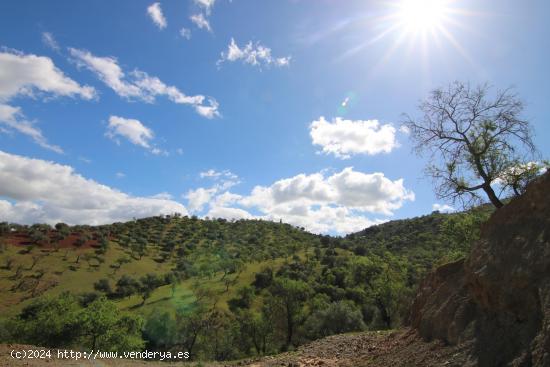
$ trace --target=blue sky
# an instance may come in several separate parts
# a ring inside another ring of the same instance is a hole
[[[258,217],[289,222],[317,232],[346,233],[385,220],[431,213],[434,204],[447,204],[436,199],[430,181],[422,177],[425,159],[412,155],[407,133],[400,130],[401,113],[418,114],[416,105],[430,90],[457,80],[479,83],[488,82],[499,88],[514,86],[526,105],[525,115],[532,123],[536,133],[535,142],[544,157],[550,156],[548,117],[550,46],[550,4],[545,1],[444,1],[447,10],[440,30],[422,37],[422,30],[396,26],[401,1],[292,1],[214,0],[50,1],[5,0],[0,3],[0,163],[0,220],[29,223],[39,221],[95,224],[176,211],[203,216]]]

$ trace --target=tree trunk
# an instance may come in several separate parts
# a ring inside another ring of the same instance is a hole
[[[293,328],[294,324],[292,314],[291,314],[289,305],[287,304],[286,308],[287,314],[287,339],[285,347],[285,350],[288,350],[288,347],[291,345],[293,333]]]
[[[386,325],[388,329],[391,328],[391,317],[387,311],[387,310],[384,304],[380,299],[376,299],[376,303],[381,315],[382,320]]]
[[[497,209],[503,207],[503,204],[497,196],[496,194],[490,185],[491,184],[488,184],[484,186],[483,189],[485,191],[491,202]]]
[[[494,191],[491,186],[491,181],[488,175],[483,168],[479,155],[477,154],[469,147],[470,152],[474,158],[474,163],[476,168],[479,175],[483,180],[483,186],[482,188],[485,192],[489,198],[491,202],[497,209],[502,207],[503,203],[499,199]]]

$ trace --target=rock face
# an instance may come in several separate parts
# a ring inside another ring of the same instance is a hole
[[[410,323],[426,340],[439,339],[451,345],[468,345],[471,357],[468,365],[491,366],[539,366],[550,367],[550,172],[529,186],[526,193],[495,212],[482,230],[481,240],[475,244],[467,259],[442,266],[424,280],[411,310]]]

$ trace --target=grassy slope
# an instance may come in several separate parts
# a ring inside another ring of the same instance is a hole
[[[76,293],[92,292],[94,283],[103,278],[108,278],[113,286],[123,274],[137,278],[148,273],[165,274],[174,269],[180,256],[176,250],[186,250],[186,257],[192,263],[210,263],[219,251],[224,251],[243,261],[243,268],[237,273],[226,276],[234,280],[226,292],[221,272],[203,276],[195,276],[180,283],[172,297],[172,287],[168,285],[157,288],[143,306],[139,294],[117,301],[120,308],[146,315],[154,311],[173,311],[180,307],[189,307],[195,299],[196,285],[211,292],[210,303],[227,309],[227,301],[234,296],[239,288],[252,283],[254,276],[263,266],[278,268],[290,254],[298,254],[304,258],[306,249],[312,254],[315,247],[320,245],[319,237],[290,226],[277,223],[257,221],[239,221],[235,223],[220,221],[206,221],[183,218],[173,218],[167,222],[155,217],[105,228],[118,228],[106,253],[102,256],[105,261],[99,265],[94,259],[89,265],[82,255],[93,254],[93,248],[78,249],[72,246],[57,250],[37,247],[27,254],[20,254],[22,247],[8,245],[0,255],[0,315],[11,317],[32,301],[32,291],[24,288],[32,288],[36,281],[33,277],[40,270],[45,272],[34,295],[55,295],[65,291]],[[440,225],[448,215],[433,214],[426,216],[390,222],[341,238],[330,238],[331,245],[351,256],[358,247],[404,255],[411,259],[418,258],[417,266],[427,269],[445,253],[448,245],[441,234]],[[147,252],[142,258],[123,265],[115,272],[111,266],[122,256],[131,257],[129,246],[120,245],[144,237],[148,238]],[[179,243],[171,250],[167,250],[161,246],[171,241]],[[11,270],[2,268],[8,258],[14,259]],[[13,279],[14,272],[20,265],[22,269],[19,279]],[[31,271],[30,267],[34,256],[42,256]],[[18,292],[11,289],[23,280],[23,285]],[[154,261],[168,253],[167,261],[162,262]],[[76,262],[77,255],[81,255],[78,265]]]
[[[59,249],[35,247],[30,253],[25,253],[24,246],[6,245],[0,255],[0,313],[3,317],[15,315],[36,297],[42,295],[54,296],[66,291],[73,293],[85,293],[94,291],[93,284],[103,278],[109,279],[112,287],[123,274],[137,279],[147,273],[166,274],[176,267],[177,255],[173,254],[164,262],[154,261],[161,255],[162,249],[160,245],[148,243],[146,254],[140,259],[133,259],[131,250],[119,244],[124,236],[131,232],[132,228],[121,232],[115,241],[111,241],[107,251],[102,257],[105,261],[99,264],[96,260],[86,261],[85,254],[94,254],[94,248],[77,248],[73,246]],[[172,296],[172,287],[168,285],[157,288],[143,306],[141,297],[136,295],[116,301],[121,309],[139,313],[146,316],[152,312],[165,311],[173,312],[178,308],[190,307],[195,299],[194,290],[198,284],[201,289],[210,291],[209,302],[227,310],[227,301],[236,295],[236,290],[245,285],[250,285],[254,279],[254,275],[265,266],[277,267],[284,262],[286,256],[265,260],[256,260],[248,255],[242,269],[236,274],[227,275],[226,279],[234,280],[226,292],[226,284],[222,281],[223,273],[219,272],[206,276],[194,276],[179,283]],[[185,238],[181,233],[189,223],[181,219],[176,219],[160,228],[146,227],[147,235],[157,234],[161,242],[168,238],[182,242],[193,242],[197,244],[195,251],[197,262],[201,259],[201,253],[210,251],[208,235],[214,233],[228,237],[236,237],[236,232],[243,232],[242,225],[224,224],[213,229],[201,227],[195,229],[193,237]],[[303,232],[285,225],[285,234],[280,234],[273,223],[259,223],[258,230],[262,243],[273,246],[292,241],[292,237],[301,236]],[[112,265],[121,257],[131,258],[132,262],[122,265],[116,272]],[[41,272],[45,272],[36,288],[36,275]],[[13,259],[11,269],[4,268],[7,259]],[[32,269],[33,257],[41,257]],[[21,270],[17,279],[13,276],[19,267]],[[228,244],[227,248],[240,248],[235,244]],[[19,290],[12,289],[22,283]],[[311,239],[314,235],[304,235]]]

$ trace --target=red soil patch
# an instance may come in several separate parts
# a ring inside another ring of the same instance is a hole
[[[53,230],[46,234],[50,240],[49,243],[40,244],[38,247],[47,249],[60,248],[79,248],[83,249],[88,248],[95,248],[99,247],[97,236],[95,233],[91,235],[92,239],[87,241],[80,246],[76,246],[77,240],[80,238],[81,234],[77,233],[71,233],[62,240],[56,240],[57,231]],[[33,245],[33,241],[29,237],[28,233],[24,232],[14,232],[4,237],[8,245],[20,247],[25,247]]]

